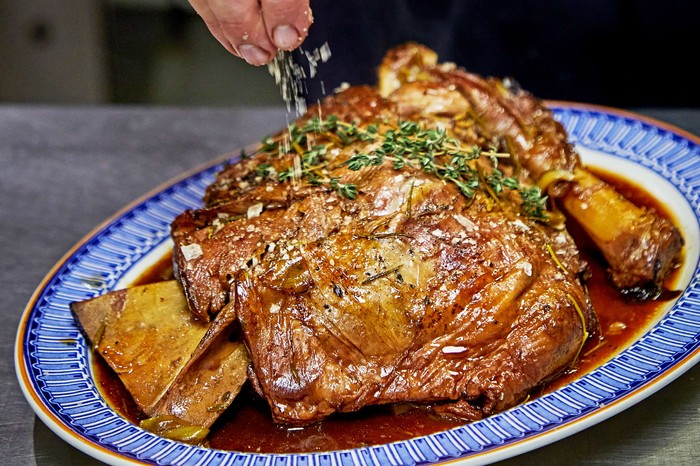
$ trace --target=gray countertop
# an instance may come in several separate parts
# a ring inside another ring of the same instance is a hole
[[[63,441],[39,420],[23,397],[15,375],[13,360],[16,333],[23,310],[40,281],[70,248],[95,227],[131,201],[167,181],[222,154],[255,142],[287,124],[284,109],[236,108],[232,109],[141,107],[56,107],[0,105],[0,254],[1,317],[8,320],[0,327],[0,348],[3,363],[0,367],[0,465],[50,465],[101,464]],[[580,464],[648,464],[659,465],[700,464],[700,364],[648,398],[605,421],[550,445],[502,462],[507,465]],[[676,126],[693,134],[700,134],[700,110],[680,109],[636,109],[637,112]]]

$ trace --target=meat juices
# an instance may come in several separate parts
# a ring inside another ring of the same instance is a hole
[[[154,285],[135,286],[70,305],[83,331],[130,392],[144,428],[162,436],[192,443],[206,442],[210,428],[243,388],[252,388],[269,406],[274,423],[299,426],[370,406],[411,403],[460,420],[474,420],[513,407],[564,372],[570,375],[591,365],[582,349],[602,346],[600,327],[585,285],[591,274],[578,249],[592,243],[607,263],[611,283],[625,295],[647,300],[662,295],[664,281],[680,261],[683,239],[676,228],[652,208],[639,207],[584,167],[564,130],[544,104],[511,81],[480,77],[450,64],[439,64],[433,51],[412,43],[390,49],[379,69],[378,87],[352,86],[322,101],[284,131],[263,141],[252,154],[222,168],[204,194],[204,207],[183,212],[172,222],[174,280]],[[624,321],[603,312],[601,322],[609,328]],[[566,217],[577,232],[578,247],[567,230]],[[171,352],[149,344],[152,340],[170,347]]]
[[[475,420],[520,403],[533,388],[554,377],[574,362],[587,336],[596,333],[597,322],[580,278],[586,270],[568,233],[522,214],[518,193],[505,193],[496,202],[481,184],[473,198],[466,197],[457,185],[413,165],[397,169],[390,162],[351,171],[346,162],[355,155],[371,152],[376,142],[357,140],[327,152],[322,160],[328,177],[356,186],[359,193],[353,200],[325,187],[299,180],[284,182],[267,175],[288,170],[303,153],[285,150],[285,133],[277,137],[277,146],[224,169],[207,191],[204,208],[183,213],[173,224],[174,254],[178,277],[182,281],[193,312],[206,320],[226,306],[234,306],[244,339],[252,356],[249,377],[256,391],[269,402],[275,422],[298,425],[315,422],[335,412],[354,411],[369,405],[403,402],[429,403],[436,411]],[[354,87],[327,99],[297,123],[298,128],[320,115],[366,128],[375,123],[388,128],[407,116],[410,106],[368,87]],[[422,113],[414,120],[425,128],[442,128],[466,146],[489,144],[466,118],[445,113],[450,97],[438,91],[423,93],[440,97],[444,102],[425,105],[438,113]],[[524,186],[535,185],[528,172],[505,159],[499,165],[506,177],[515,177]],[[308,135],[307,147],[337,138],[317,131]]]

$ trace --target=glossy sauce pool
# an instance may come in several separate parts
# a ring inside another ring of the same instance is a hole
[[[273,425],[268,407],[247,384],[232,405],[212,427],[208,439],[210,447],[225,450],[251,452],[279,453],[323,451],[352,448],[403,440],[442,431],[462,425],[464,421],[439,417],[425,410],[409,405],[370,407],[356,413],[333,416],[317,424],[303,428],[286,428]],[[591,277],[587,284],[592,303],[600,322],[603,340],[591,338],[581,352],[577,365],[531,395],[536,396],[555,390],[601,365],[630,344],[655,320],[666,303],[663,299],[641,303],[628,301],[611,286],[607,279],[606,267],[601,258],[580,228],[567,221],[567,228],[575,239],[582,256],[590,265]],[[136,423],[143,417],[138,410],[116,375],[97,355],[93,360],[96,378],[103,393],[113,407],[125,417]],[[594,170],[597,175],[614,186],[629,199],[639,205],[646,206],[668,217],[666,210],[641,189],[605,172]],[[133,285],[165,280],[172,277],[171,259],[169,254],[143,274]],[[666,283],[673,284],[676,277],[672,275]]]

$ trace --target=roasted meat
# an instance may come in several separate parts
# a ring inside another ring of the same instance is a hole
[[[512,154],[518,166],[523,169],[565,209],[567,214],[578,221],[589,235],[607,261],[612,282],[625,293],[638,298],[652,298],[658,295],[668,274],[680,261],[683,243],[680,233],[671,222],[647,209],[636,206],[622,196],[611,186],[598,179],[583,167],[564,130],[541,101],[522,89],[511,79],[484,78],[449,64],[438,64],[436,53],[420,45],[410,43],[395,48],[388,53],[379,69],[379,88],[382,95],[397,103],[401,115],[414,118],[426,112],[458,119],[468,116],[467,120],[473,123],[459,133],[462,138],[472,140],[478,144],[492,144]]]
[[[256,153],[223,169],[206,192],[204,208],[183,212],[172,224],[176,270],[194,314],[205,321],[233,305],[252,361],[248,375],[258,393],[268,401],[276,422],[300,425],[317,421],[335,412],[353,411],[369,405],[399,402],[417,402],[466,419],[476,419],[507,408],[525,399],[530,391],[568,368],[576,359],[587,337],[597,332],[597,321],[582,283],[587,271],[570,236],[547,210],[534,179],[508,154],[484,141],[476,126],[482,124],[464,111],[461,93],[427,83],[425,88],[402,86],[386,98],[370,87],[353,87],[326,99],[285,131],[265,142]],[[422,93],[435,99],[415,100]]]
[[[335,413],[355,411],[371,405],[409,402],[461,419],[475,420],[518,404],[540,386],[575,364],[586,341],[601,334],[584,284],[590,273],[567,229],[564,214],[580,223],[609,263],[612,282],[621,290],[646,299],[655,296],[679,260],[684,239],[670,222],[648,209],[637,207],[584,167],[562,128],[543,103],[510,81],[479,77],[451,64],[439,64],[434,52],[414,43],[391,49],[379,69],[378,87],[350,87],[322,101],[282,132],[263,141],[252,154],[222,168],[206,191],[203,208],[185,211],[172,222],[173,260],[177,280],[119,290],[70,306],[92,346],[116,372],[146,418],[140,425],[162,436],[192,443],[204,442],[209,429],[247,381],[269,405],[276,423],[305,426]]]

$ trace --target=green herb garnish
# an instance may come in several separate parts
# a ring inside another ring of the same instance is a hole
[[[448,136],[444,129],[427,129],[412,121],[399,121],[395,126],[381,132],[378,124],[371,124],[364,127],[339,120],[335,115],[324,118],[314,117],[302,125],[289,125],[286,137],[277,140],[275,145],[269,137],[263,141],[261,151],[273,153],[276,149],[281,154],[293,154],[294,165],[276,173],[278,182],[301,180],[315,186],[324,186],[336,192],[342,198],[355,199],[360,192],[355,184],[342,182],[339,177],[329,177],[326,168],[329,164],[328,153],[332,148],[342,148],[358,141],[371,143],[374,148],[366,152],[356,153],[340,165],[354,171],[391,162],[394,169],[399,170],[408,167],[416,168],[449,182],[454,183],[465,197],[473,199],[481,182],[485,181],[485,189],[496,199],[506,190],[517,190],[522,198],[521,211],[528,217],[541,220],[545,219],[546,198],[537,186],[522,186],[517,178],[505,176],[498,166],[498,159],[509,155],[490,150],[484,150],[477,146],[465,147],[457,140]],[[480,173],[473,162],[483,157],[489,157],[493,168],[489,174]],[[264,178],[275,172],[269,164],[260,164],[256,169],[256,174]]]

